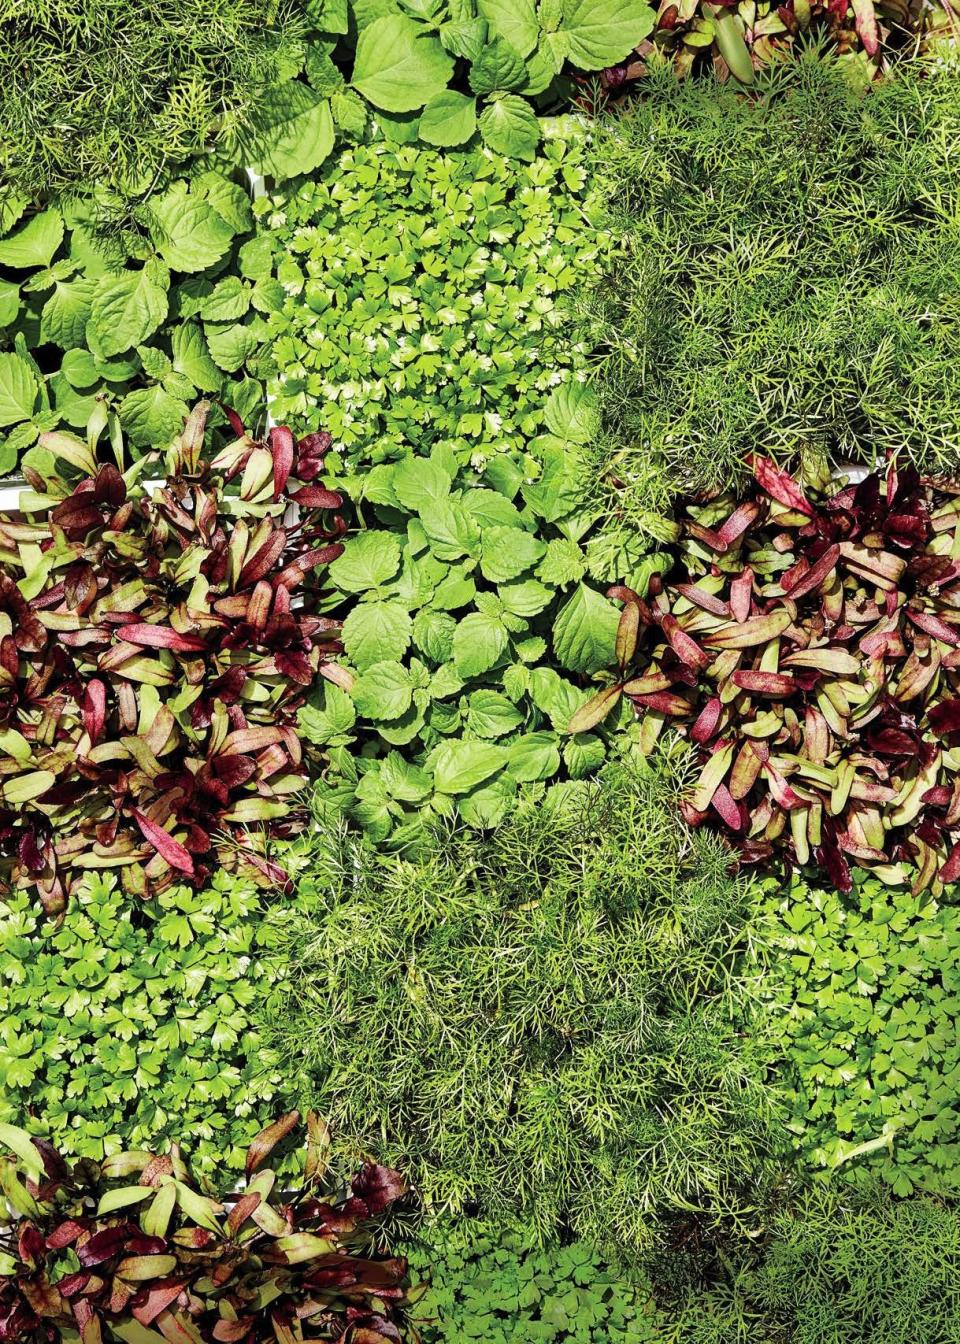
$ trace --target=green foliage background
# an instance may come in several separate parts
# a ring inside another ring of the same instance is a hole
[[[609,206],[608,221],[624,251],[585,306],[586,330],[597,353],[597,383],[605,426],[595,460],[622,509],[643,530],[677,492],[728,485],[745,476],[747,455],[755,450],[783,462],[855,459],[872,463],[897,450],[924,469],[954,473],[960,436],[960,373],[955,356],[960,333],[960,72],[955,64],[902,66],[866,93],[848,79],[844,66],[814,50],[765,74],[757,98],[743,98],[734,87],[660,74],[597,141],[595,188]]]
[[[221,870],[204,893],[174,886],[148,905],[132,907],[111,875],[91,876],[60,921],[47,920],[27,893],[8,897],[0,908],[0,997],[5,1005],[0,1030],[0,1118],[50,1136],[66,1153],[97,1158],[125,1149],[182,1141],[198,1172],[224,1164],[241,1168],[246,1144],[275,1115],[278,1076],[263,1057],[253,1018],[270,997],[277,974],[259,894],[249,884]]]

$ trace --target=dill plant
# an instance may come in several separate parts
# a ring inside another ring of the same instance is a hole
[[[643,98],[603,124],[596,142],[596,189],[608,205],[608,225],[617,237],[618,255],[582,306],[585,325],[596,353],[595,373],[605,428],[596,453],[597,470],[615,494],[618,512],[642,527],[680,491],[711,489],[745,477],[751,451],[820,471],[832,460],[876,462],[889,452],[901,452],[927,471],[957,472],[960,435],[960,71],[957,62],[909,63],[866,93],[852,85],[841,65],[816,50],[769,70],[752,96],[710,80],[677,83],[668,72],[651,76]]]
[[[775,1167],[774,1095],[764,1084],[765,1041],[755,993],[763,952],[752,921],[753,887],[728,873],[729,855],[717,839],[685,830],[674,814],[681,771],[616,763],[596,781],[562,785],[521,801],[511,819],[486,838],[461,830],[430,833],[413,855],[390,857],[334,826],[320,825],[295,909],[275,913],[275,938],[290,967],[285,993],[263,1023],[267,1043],[290,1086],[290,1103],[314,1106],[329,1117],[342,1158],[369,1150],[401,1163],[437,1210],[477,1207],[494,1220],[518,1214],[543,1238],[563,1223],[577,1235],[637,1249],[654,1243],[661,1212],[699,1210],[709,1217],[748,1216]]]

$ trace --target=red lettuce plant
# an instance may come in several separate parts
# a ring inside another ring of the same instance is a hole
[[[281,870],[257,852],[250,827],[285,835],[298,826],[303,811],[294,798],[304,783],[295,715],[318,674],[343,683],[346,673],[331,661],[340,650],[337,623],[317,613],[324,597],[315,574],[341,552],[341,496],[317,483],[330,435],[312,434],[296,443],[288,428],[274,428],[266,443],[255,442],[232,416],[238,438],[209,463],[202,459],[207,404],[200,403],[164,459],[154,452],[127,466],[120,428],[106,409],[93,418],[86,443],[64,432],[40,435],[50,469],[27,471],[32,490],[22,493],[18,515],[0,518],[0,885],[36,886],[46,910],[56,913],[85,869],[116,867],[127,891],[146,898],[174,880],[206,878],[214,848],[241,852],[271,881],[282,881]],[[104,461],[99,439],[108,427],[112,461]]]
[[[390,1344],[418,1338],[406,1320],[406,1306],[417,1296],[406,1289],[406,1262],[385,1252],[375,1224],[409,1189],[396,1171],[368,1163],[353,1178],[350,1189],[333,1192],[324,1184],[326,1127],[310,1114],[304,1179],[297,1189],[286,1189],[273,1170],[261,1166],[275,1145],[298,1125],[299,1114],[292,1111],[262,1132],[248,1150],[246,1187],[217,1200],[199,1191],[177,1146],[161,1157],[142,1151],[123,1152],[99,1164],[84,1158],[72,1170],[49,1144],[9,1125],[0,1125],[0,1169],[0,1341],[55,1341],[66,1338],[96,1344],[113,1337],[135,1344],[258,1344],[269,1339],[284,1344],[320,1339],[348,1344]]]
[[[800,865],[815,859],[840,890],[849,890],[851,861],[894,883],[915,866],[915,889],[940,888],[960,875],[960,485],[921,479],[913,468],[870,475],[861,483],[819,498],[764,458],[753,461],[756,490],[741,504],[725,496],[688,510],[682,521],[683,546],[668,584],[658,576],[645,599],[626,587],[613,587],[608,594],[625,602],[617,640],[618,676],[572,717],[571,733],[599,723],[623,694],[630,697],[643,719],[641,742],[648,751],[667,723],[696,746],[702,769],[684,809],[688,822],[723,827],[748,862],[767,858],[778,850]]]

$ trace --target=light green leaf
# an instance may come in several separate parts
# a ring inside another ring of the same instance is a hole
[[[13,353],[0,353],[0,426],[9,426],[29,419],[33,413],[38,391],[38,385],[32,366],[28,361]]]
[[[399,718],[411,707],[414,684],[409,670],[397,662],[380,662],[368,667],[358,679],[353,690],[353,699],[358,711],[366,718],[376,721],[387,721]]]
[[[475,94],[487,94],[499,90],[515,90],[523,86],[528,76],[523,58],[506,38],[498,34],[487,46],[472,66],[469,73],[469,84]]]
[[[187,193],[185,184],[177,183],[167,193],[150,201],[150,233],[159,252],[167,264],[176,271],[192,273],[206,269],[220,259],[230,245],[234,230],[208,202]]]
[[[587,444],[595,437],[597,429],[596,396],[592,389],[579,382],[571,382],[554,389],[547,401],[544,410],[544,418],[548,427],[557,437],[579,444]]]
[[[546,731],[523,734],[507,746],[509,753],[507,769],[511,777],[519,782],[531,782],[550,778],[558,772],[560,765],[560,756],[555,733]]]
[[[414,620],[413,627],[413,639],[415,646],[436,664],[444,663],[452,656],[453,638],[458,624],[454,618],[443,612],[426,609],[419,612]]]
[[[655,10],[640,0],[563,0],[564,32],[566,36],[568,57],[574,65],[586,71],[601,70],[626,58],[654,28]]]
[[[86,325],[90,318],[92,299],[97,287],[95,281],[86,278],[70,282],[57,281],[41,313],[40,341],[54,344],[65,350],[84,346]]]
[[[39,1152],[28,1133],[19,1127],[0,1121],[0,1145],[8,1148],[19,1158],[28,1177],[39,1183],[45,1179],[45,1169]]]
[[[458,625],[454,635],[453,646],[454,662],[458,673],[465,677],[477,676],[487,671],[497,663],[507,647],[508,639],[506,628],[498,617],[476,612],[467,615]]]
[[[541,135],[540,124],[531,106],[520,96],[508,94],[503,97],[490,102],[479,118],[478,124],[482,139],[488,147],[499,153],[527,161],[533,161]]]
[[[425,108],[420,120],[420,136],[426,143],[443,147],[465,144],[475,132],[477,123],[476,100],[452,90],[447,90],[430,101]]]
[[[479,528],[462,504],[457,501],[442,499],[424,504],[420,510],[420,517],[434,555],[443,560],[455,560],[465,556],[475,557],[479,554],[481,533]]]
[[[332,581],[342,590],[350,592],[361,592],[379,587],[395,577],[400,565],[400,548],[396,537],[386,531],[363,531],[350,538],[347,542],[343,553],[330,566],[327,572]]]
[[[537,45],[540,35],[540,28],[533,0],[478,0],[478,13],[487,20],[491,30],[505,38],[523,58],[529,55]]]
[[[411,456],[399,462],[393,470],[392,485],[395,497],[403,507],[411,512],[419,512],[422,507],[430,502],[446,499],[450,492],[451,476],[434,459]]]
[[[259,173],[281,179],[311,172],[322,164],[332,151],[335,135],[329,102],[304,83],[291,80],[267,91],[260,99],[252,139],[245,145],[249,166]]]
[[[619,621],[619,613],[612,603],[582,582],[558,614],[553,631],[554,652],[561,665],[573,671],[592,673],[613,664],[616,633]]]
[[[18,285],[11,281],[0,280],[0,328],[8,326],[15,321],[20,310],[20,290]]]
[[[217,283],[211,294],[203,299],[200,308],[200,315],[205,321],[222,322],[231,321],[245,315],[249,309],[251,300],[251,289],[238,276],[228,275]]]
[[[100,353],[107,359],[144,342],[156,330],[167,315],[169,275],[164,268],[149,263],[141,269],[101,278],[92,299],[91,319]]]
[[[188,322],[174,328],[171,334],[171,341],[174,369],[187,378],[198,388],[204,391],[215,391],[220,389],[222,380],[220,373],[210,357],[203,333],[196,323]]]
[[[102,1215],[143,1202],[154,1195],[156,1190],[151,1186],[133,1186],[119,1188],[107,1191],[101,1198],[97,1206],[97,1215]]]
[[[209,171],[192,180],[190,188],[192,194],[208,202],[212,207],[230,227],[234,234],[245,233],[254,227],[253,213],[249,195],[242,187],[215,171]]]
[[[64,228],[62,216],[57,209],[47,209],[33,217],[14,234],[0,241],[0,264],[17,269],[48,267],[64,236]]]
[[[380,661],[400,661],[409,644],[412,630],[412,620],[402,605],[396,602],[362,602],[348,615],[343,628],[343,640],[346,651],[361,671]]]
[[[438,31],[441,44],[455,56],[474,62],[481,55],[487,36],[487,22],[482,19],[465,19],[467,20],[452,21],[441,24]]]
[[[579,733],[567,739],[563,748],[563,759],[572,779],[581,779],[603,764],[606,753],[603,741],[593,733]]]
[[[213,360],[220,369],[230,373],[238,371],[252,354],[259,344],[258,337],[251,328],[242,324],[234,324],[226,327],[209,326],[206,330],[208,347]]]
[[[523,715],[503,693],[490,690],[479,690],[470,695],[468,702],[467,725],[470,731],[480,738],[496,738],[511,732],[523,722]]]
[[[544,555],[545,545],[533,534],[516,527],[492,527],[484,530],[482,540],[481,572],[491,583],[503,583],[515,578],[538,561]]]
[[[426,33],[419,24],[403,16],[395,15],[377,19],[359,33],[352,84],[374,105],[387,112],[400,113],[419,109],[444,90],[454,72],[454,61],[444,50],[438,39]]]
[[[363,136],[366,127],[369,109],[362,99],[353,90],[343,89],[330,94],[331,110],[336,126],[348,135],[358,139]]]
[[[452,795],[467,793],[499,770],[505,762],[506,752],[504,748],[493,744],[463,740],[452,740],[441,743],[428,757],[427,768],[433,770],[435,787],[441,793]]]
[[[162,350],[152,347],[141,345],[136,349],[145,375],[152,380],[161,381],[169,376],[172,370],[172,366],[169,358]]]
[[[120,421],[134,446],[166,449],[182,428],[189,410],[185,403],[173,397],[159,385],[134,391],[125,396],[119,406]]]

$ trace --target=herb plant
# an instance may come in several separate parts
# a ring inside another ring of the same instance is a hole
[[[955,1081],[960,1062],[957,1010],[958,977],[956,951],[960,941],[960,913],[955,906],[882,885],[858,869],[850,898],[820,890],[799,878],[785,888],[771,881],[767,887],[769,909],[781,955],[767,987],[782,1007],[780,1024],[786,1063],[781,1085],[790,1110],[790,1127],[805,1158],[815,1167],[836,1170],[856,1182],[875,1174],[901,1197],[917,1189],[955,1196],[960,1190],[960,1118]]]
[[[649,1289],[642,1280],[614,1271],[594,1244],[580,1240],[568,1245],[539,1245],[529,1231],[509,1232],[473,1219],[425,1225],[419,1242],[406,1247],[412,1274],[430,1279],[430,1289],[417,1303],[413,1314],[428,1344],[458,1344],[466,1338],[485,1344],[512,1344],[519,1339],[554,1344],[643,1344],[654,1339]]]
[[[679,516],[683,549],[666,586],[658,574],[648,602],[628,586],[608,590],[625,603],[616,641],[621,668],[616,680],[573,714],[568,732],[593,729],[626,695],[643,718],[643,744],[648,750],[668,722],[699,747],[702,768],[684,808],[688,822],[723,825],[749,862],[768,858],[781,847],[801,866],[815,858],[841,890],[850,891],[849,860],[861,863],[889,882],[900,882],[915,864],[915,889],[940,889],[960,876],[960,792],[955,781],[960,712],[954,668],[960,661],[956,485],[925,486],[914,468],[895,466],[819,498],[765,457],[752,458],[757,490],[739,504],[728,494]]]
[[[309,1340],[352,1339],[358,1344],[394,1344],[416,1337],[405,1325],[405,1260],[387,1255],[375,1225],[409,1189],[398,1173],[370,1162],[363,1165],[346,1189],[325,1185],[327,1130],[317,1116],[308,1116],[304,1175],[295,1189],[278,1182],[276,1171],[262,1164],[300,1121],[297,1112],[280,1117],[254,1138],[247,1155],[244,1185],[213,1198],[196,1184],[176,1143],[163,1155],[136,1150],[119,1153],[100,1164],[82,1162],[71,1168],[50,1144],[14,1126],[0,1125],[0,1178],[5,1198],[0,1223],[0,1332],[5,1340],[103,1339],[104,1331],[124,1341],[153,1339],[207,1341]]]
[[[492,1220],[518,1215],[548,1238],[563,1219],[579,1236],[636,1247],[656,1241],[663,1213],[694,1206],[705,1218],[747,1216],[774,1168],[776,1097],[763,1080],[767,1046],[756,997],[760,944],[751,913],[753,888],[728,874],[729,855],[713,836],[687,830],[676,816],[677,782],[643,765],[608,767],[600,783],[584,781],[534,791],[487,840],[467,831],[439,834],[413,858],[393,857],[328,827],[315,833],[296,907],[274,914],[279,954],[290,963],[289,983],[264,1015],[264,1029],[294,1102],[310,1102],[330,1118],[338,1151],[348,1163],[375,1143],[385,1160],[400,1162],[436,1210],[476,1203]]]
[[[14,472],[19,457],[41,432],[63,425],[83,429],[101,398],[116,407],[129,442],[137,449],[164,446],[179,432],[197,393],[221,395],[244,415],[260,413],[263,388],[243,367],[262,337],[262,314],[283,297],[263,266],[264,247],[252,239],[253,217],[247,192],[228,177],[210,169],[155,193],[127,229],[105,229],[102,210],[91,196],[29,212],[22,200],[0,214],[0,477]]]
[[[640,528],[677,493],[728,486],[747,477],[749,453],[774,457],[782,466],[854,459],[875,466],[889,452],[925,471],[957,472],[960,435],[960,370],[954,354],[958,339],[960,83],[951,65],[906,64],[864,96],[851,86],[840,66],[813,53],[775,67],[751,99],[713,80],[676,82],[669,72],[644,87],[647,95],[607,124],[596,145],[597,190],[623,251],[587,303],[587,338],[596,351],[603,432],[596,441],[596,472],[608,486],[611,505]]]
[[[341,554],[342,497],[317,482],[330,437],[314,433],[296,443],[288,428],[272,429],[268,446],[243,434],[209,463],[203,459],[207,403],[200,403],[165,457],[153,453],[128,464],[121,426],[102,405],[85,442],[63,432],[42,434],[17,515],[0,520],[0,680],[4,693],[0,734],[0,883],[35,888],[48,912],[63,910],[69,891],[85,870],[117,868],[126,891],[146,899],[176,879],[205,880],[215,852],[254,866],[271,885],[286,879],[251,833],[262,827],[283,834],[296,830],[300,813],[293,797],[306,783],[294,719],[309,687],[322,674],[343,684],[345,673],[331,663],[340,647],[336,622],[320,615],[316,571]],[[153,487],[139,483],[151,471],[162,476]],[[110,449],[97,445],[109,427]]]
[[[132,907],[112,872],[86,875],[57,922],[44,915],[28,892],[11,894],[0,907],[0,998],[5,1006],[0,1032],[0,1119],[49,1135],[66,1154],[100,1160],[125,1148],[151,1147],[189,1132],[197,1171],[242,1165],[242,1151],[271,1113],[278,1077],[254,1029],[255,1005],[269,999],[278,974],[261,913],[261,898],[251,880],[220,870],[201,892],[173,884],[149,906]]]

